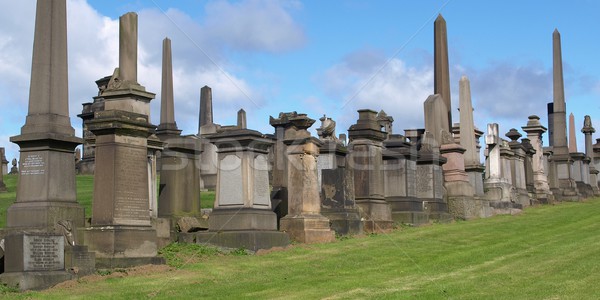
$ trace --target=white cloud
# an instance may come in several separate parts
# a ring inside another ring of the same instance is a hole
[[[286,7],[286,2],[265,0],[249,0],[235,3],[230,3],[226,1],[217,1],[210,3],[206,6],[207,19],[206,23],[206,31],[210,39],[217,40],[231,47],[248,50],[275,52],[281,52],[297,48],[303,45],[306,39],[303,30],[293,19],[288,11],[299,8],[299,2],[291,2]]]
[[[364,50],[349,54],[339,63],[326,70],[318,79],[323,89],[331,98],[344,100],[339,101],[339,110],[343,109],[344,113],[338,116],[338,124],[342,124],[337,131],[342,132],[355,122],[358,116],[356,110],[366,108],[378,111],[383,109],[387,114],[394,117],[394,131],[402,135],[405,128],[423,128],[423,103],[433,90],[433,70],[427,66],[419,68],[409,66],[402,60],[393,58],[386,62],[385,55],[372,50]]]

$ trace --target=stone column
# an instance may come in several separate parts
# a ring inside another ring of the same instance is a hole
[[[522,136],[516,129],[512,128],[504,135],[512,140],[507,144],[513,154],[508,157],[510,164],[510,170],[513,188],[516,189],[516,202],[524,207],[530,206],[530,200],[527,189],[527,184],[525,168],[526,152],[524,145],[517,140]]]
[[[174,115],[174,106],[173,85],[171,40],[168,38],[163,39],[162,65],[161,98],[160,125],[157,128],[157,134],[166,134],[179,135],[182,130],[178,130]]]
[[[266,249],[278,246],[281,247],[289,244],[289,238],[287,234],[277,231],[277,216],[272,210],[269,194],[268,164],[267,155],[273,141],[257,131],[246,129],[235,129],[219,133],[211,137],[211,141],[218,149],[218,169],[215,205],[209,219],[209,231],[194,234],[197,243],[208,243],[222,247],[235,248],[243,248],[255,251],[259,249]]]
[[[387,134],[381,130],[376,118],[377,112],[368,109],[358,110],[359,116],[356,124],[350,126],[348,132],[350,141],[349,146],[350,153],[349,160],[349,167],[353,169],[354,173],[354,182],[356,202],[359,207],[361,215],[364,220],[364,228],[365,232],[383,232],[391,230],[393,224],[390,205],[385,201],[384,192],[384,174],[382,156],[382,143],[386,138]]]
[[[247,128],[246,113],[244,109],[240,109],[238,112],[237,117],[237,125],[239,129],[245,129]]]
[[[6,148],[2,147],[0,149],[2,155],[0,157],[1,170],[0,171],[3,175],[7,175],[9,172],[8,167],[8,163],[9,163],[5,155],[5,149]]]
[[[217,166],[217,147],[208,142],[211,135],[218,132],[218,125],[213,122],[213,112],[212,91],[210,87],[205,86],[201,88],[198,136],[201,142],[203,151],[201,157],[201,166],[200,164],[201,174],[200,185],[202,189],[208,189],[212,190],[216,188]]]
[[[94,119],[89,122],[89,129],[96,137],[96,157],[94,191],[91,227],[85,231],[85,241],[96,254],[98,267],[126,267],[139,264],[158,263],[164,261],[157,256],[156,232],[152,227],[150,221],[149,204],[148,139],[156,127],[149,123],[150,102],[155,96],[138,83],[136,77],[137,53],[137,14],[129,13],[120,18],[120,31],[119,42],[126,45],[120,46],[120,64],[102,94],[104,101],[104,110],[95,112]]]
[[[577,149],[576,133],[575,122],[573,113],[569,113],[569,129],[568,142],[569,152],[572,153],[578,152]]]
[[[280,230],[287,232],[292,240],[304,243],[329,242],[335,240],[335,232],[329,228],[329,219],[320,214],[321,208],[317,171],[317,159],[322,142],[311,136],[307,129],[316,121],[303,114],[297,114],[293,113],[288,116],[289,125],[286,126],[284,134],[284,142],[287,148],[287,171],[288,193],[288,214],[280,220]]]
[[[473,109],[471,99],[470,84],[469,80],[466,76],[462,76],[459,83],[460,119],[460,130],[461,132],[459,141],[461,146],[465,148],[464,159],[464,166],[469,178],[469,181],[475,190],[475,194],[479,196],[483,196],[483,174],[485,167],[481,164],[479,156],[478,143],[479,138],[476,137],[474,121],[473,120]]]
[[[592,141],[592,134],[595,133],[595,129],[592,126],[592,121],[590,116],[586,115],[584,118],[584,123],[581,132],[584,133],[585,139],[585,154],[590,160],[589,168],[590,172],[590,178],[589,182],[595,196],[600,196],[600,190],[598,186],[598,173],[600,172],[596,167],[594,161],[594,157]]]
[[[317,159],[317,166],[321,200],[321,214],[329,219],[331,227],[338,235],[354,235],[363,233],[363,225],[360,219],[359,211],[355,204],[354,183],[354,173],[352,169],[347,167],[346,161],[348,152],[347,148],[335,135],[335,121],[324,116],[321,119],[321,127],[316,130],[323,145],[320,149],[320,153]]]
[[[429,219],[429,215],[424,209],[423,201],[417,197],[417,160],[418,156],[417,151],[417,146],[407,142],[404,136],[400,135],[391,135],[384,143],[385,150],[383,152],[385,200],[390,204],[392,212],[392,217],[394,222],[400,224],[408,224],[419,225],[428,223]]]
[[[552,159],[556,165],[558,181],[562,192],[554,195],[561,200],[571,201],[578,200],[580,197],[576,183],[573,177],[573,161],[569,155],[569,151],[567,143],[566,124],[566,104],[564,94],[564,90],[562,60],[560,33],[556,29],[553,34],[553,92],[554,96],[553,107],[553,157]]]
[[[527,125],[522,127],[522,128],[526,133],[535,152],[532,158],[532,167],[535,197],[539,203],[551,203],[554,199],[548,183],[547,170],[544,163],[544,156],[542,136],[547,130],[539,121],[539,116],[534,115],[529,116]]]
[[[572,170],[573,171],[572,175],[575,182],[580,195],[587,198],[588,197],[593,196],[593,191],[589,183],[589,162],[586,158],[586,153],[578,152],[577,145],[576,136],[575,119],[572,113],[569,116],[569,150],[570,156],[573,161]]]
[[[449,133],[452,125],[450,82],[449,72],[448,53],[446,22],[440,13],[434,22],[434,94],[439,94],[443,100],[446,108],[446,117],[443,119],[447,122],[444,126],[444,129]],[[437,133],[432,132],[436,137]]]

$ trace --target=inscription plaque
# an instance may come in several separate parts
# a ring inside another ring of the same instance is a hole
[[[44,175],[46,172],[46,161],[45,156],[41,153],[29,153],[24,155],[21,162],[20,174],[24,176],[29,175]]]
[[[147,175],[148,177],[147,150],[143,148],[121,147],[117,152],[115,160],[117,165],[119,166],[118,171],[119,172],[115,187],[115,199],[114,214],[115,222],[120,224],[137,225],[146,225],[149,221],[149,203],[148,192],[149,194]]]
[[[234,155],[228,155],[222,159],[219,164],[220,169],[219,176],[219,184],[218,205],[220,206],[243,205],[243,190],[242,192],[243,185],[242,180],[241,159]]]
[[[265,155],[258,155],[254,160],[254,188],[253,197],[254,205],[259,205],[269,207],[270,205],[270,194],[269,190],[268,169],[268,163]]]
[[[433,187],[432,189],[433,181],[433,171],[431,166],[423,165],[418,165],[416,174],[417,188],[417,196],[423,198],[433,198]]]
[[[45,271],[64,270],[64,236],[40,235],[23,235],[23,249],[24,271]]]

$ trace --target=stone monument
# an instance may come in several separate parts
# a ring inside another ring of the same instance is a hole
[[[501,157],[502,143],[499,134],[499,126],[495,123],[487,125],[487,132],[485,139],[487,147],[486,150],[486,177],[484,181],[484,186],[486,198],[490,201],[490,206],[498,210],[508,209],[512,207],[512,189],[510,171],[510,163],[507,168],[503,165],[503,161]]]
[[[96,266],[102,268],[125,267],[136,265],[163,263],[162,259],[157,256],[156,232],[151,226],[149,206],[150,198],[148,159],[149,144],[148,139],[154,132],[155,126],[149,123],[150,102],[155,96],[137,82],[137,13],[128,13],[120,17],[119,52],[119,66],[115,71],[102,95],[104,99],[104,110],[94,112],[94,118],[88,124],[90,130],[96,137],[96,153],[95,176],[91,225],[85,232],[85,242],[96,254],[97,259]]]
[[[198,135],[201,142],[203,151],[200,159],[201,165],[201,189],[207,189],[214,190],[216,186],[217,168],[217,148],[208,141],[211,135],[215,134],[219,131],[220,125],[213,122],[213,112],[212,89],[207,86],[201,87],[200,104],[200,111]]]
[[[526,154],[526,150],[523,144],[517,140],[523,136],[514,128],[512,128],[504,135],[512,140],[508,142],[508,146],[513,153],[507,158],[510,162],[510,176],[512,180],[511,183],[516,193],[516,198],[513,200],[524,207],[531,205],[530,204],[530,200],[526,184],[527,184],[525,168]]]
[[[321,207],[317,171],[317,159],[322,142],[311,136],[307,129],[316,121],[303,114],[289,113],[280,115],[280,123],[285,123],[283,141],[286,146],[287,169],[288,195],[288,214],[280,220],[280,230],[288,233],[291,239],[298,242],[307,243],[329,242],[335,239],[334,231],[330,229],[329,220],[320,213]]]
[[[0,147],[1,156],[0,157],[1,170],[0,171],[3,175],[7,175],[9,172],[8,167],[8,163],[9,163],[5,155],[5,149],[4,147]]]
[[[569,151],[571,158],[573,161],[573,178],[577,184],[577,188],[580,193],[583,197],[588,197],[593,196],[593,191],[589,183],[589,161],[587,158],[585,153],[578,152],[576,135],[575,120],[573,113],[569,114]]]
[[[161,106],[160,123],[156,131],[156,135],[164,144],[164,149],[161,155],[161,166],[157,216],[161,218],[169,218],[171,231],[175,229],[177,220],[182,217],[200,217],[200,179],[198,159],[200,152],[200,144],[196,136],[182,137],[175,120],[174,111],[173,82],[171,46],[171,40],[165,37],[163,44],[161,99]]]
[[[485,168],[481,163],[479,155],[477,131],[474,124],[473,115],[473,111],[470,88],[470,81],[466,76],[462,76],[459,83],[460,124],[459,130],[460,134],[459,141],[460,145],[465,148],[464,158],[465,162],[464,163],[465,170],[469,178],[469,181],[475,190],[475,194],[479,196],[483,196],[483,175]]]
[[[532,158],[532,166],[535,198],[541,203],[552,203],[554,199],[548,183],[547,172],[544,162],[542,135],[548,130],[539,122],[539,117],[535,115],[531,115],[528,119],[527,125],[522,127],[523,131],[525,131],[529,140],[535,151]]]
[[[14,159],[11,162],[11,164],[12,166],[10,171],[9,174],[14,175],[15,175],[19,174],[19,170],[17,166],[17,162],[16,158],[12,158]]]
[[[273,141],[257,131],[242,128],[226,131],[213,135],[210,141],[218,148],[218,167],[216,196],[214,208],[209,218],[209,232],[193,233],[198,243],[208,243],[223,247],[234,248],[243,248],[255,251],[259,249],[266,249],[278,246],[285,246],[289,244],[288,234],[277,231],[277,216],[272,210],[269,195],[268,164],[267,155]]]
[[[443,132],[450,133],[450,128],[448,125],[447,114],[447,110],[445,102],[442,97],[438,94],[434,94],[429,96],[424,103],[425,131],[430,132],[435,140],[438,146],[442,143],[442,136]]]
[[[383,150],[383,142],[386,138],[387,134],[381,130],[376,118],[377,112],[372,110],[364,109],[358,110],[359,116],[357,122],[348,129],[349,138],[350,142],[348,147],[350,151],[348,167],[353,169],[354,173],[354,183],[356,203],[359,207],[363,220],[365,232],[385,232],[391,230],[393,223],[390,204],[385,200],[384,176],[382,152]]]
[[[560,192],[553,195],[560,200],[573,201],[579,200],[580,196],[573,174],[573,161],[570,155],[567,143],[566,124],[566,105],[564,93],[563,70],[562,65],[561,42],[560,33],[556,29],[553,33],[553,110],[552,139],[553,155],[552,160],[556,166],[557,173],[556,174],[559,184]]]
[[[452,126],[451,99],[448,54],[447,32],[445,20],[440,13],[434,22],[434,94],[439,94],[443,100],[446,110],[446,116],[443,120],[447,122],[443,128],[449,133]],[[436,138],[437,137],[437,133],[432,132]]]
[[[93,272],[93,267],[78,274],[69,269],[73,267],[83,267],[77,261],[75,265],[65,262],[65,252],[88,255],[86,246],[77,246],[72,234],[84,225],[84,209],[76,202],[75,168],[74,149],[82,141],[75,136],[68,113],[67,19],[66,0],[37,1],[28,116],[19,136],[11,137],[11,141],[20,146],[20,159],[19,178],[16,202],[7,209],[7,227],[4,231],[5,269],[0,277],[1,281],[22,290],[47,288],[57,283]],[[68,224],[70,237],[62,234],[61,224]],[[14,170],[17,160],[13,160]],[[91,260],[93,266],[93,254]]]
[[[321,201],[321,214],[330,220],[331,229],[335,231],[337,235],[354,235],[362,233],[363,229],[358,210],[355,204],[354,185],[354,174],[352,169],[347,167],[347,158],[348,150],[335,135],[335,121],[330,118],[323,116],[320,120],[322,126],[316,130],[320,140],[323,144],[320,149],[320,153],[317,159],[317,165],[320,191]]]
[[[600,196],[600,191],[598,185],[598,173],[600,172],[596,167],[593,161],[594,154],[593,151],[592,138],[592,134],[595,133],[595,129],[592,126],[592,121],[590,116],[586,115],[584,118],[584,122],[583,127],[581,130],[585,137],[585,153],[586,157],[590,159],[591,163],[589,164],[590,178],[589,182],[595,196]]]

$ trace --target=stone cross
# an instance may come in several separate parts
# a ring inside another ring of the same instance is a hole
[[[434,23],[434,94],[440,94],[446,106],[447,122],[448,129],[452,127],[451,104],[450,81],[449,74],[448,51],[447,37],[446,22],[440,13]]]

